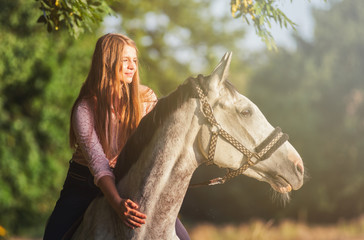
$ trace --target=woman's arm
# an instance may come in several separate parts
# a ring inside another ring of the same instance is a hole
[[[99,187],[104,194],[109,203],[116,212],[127,226],[134,229],[136,227],[141,227],[142,224],[145,224],[146,215],[138,211],[139,206],[135,203],[129,199],[122,199],[118,193],[116,188],[115,183],[113,178],[109,176],[104,176],[99,179]]]
[[[138,205],[129,199],[122,199],[118,193],[115,184],[114,175],[109,165],[109,161],[106,157],[101,144],[96,133],[94,125],[94,119],[91,103],[86,100],[81,100],[76,107],[72,119],[77,142],[83,153],[83,155],[88,162],[88,166],[95,179],[95,184],[99,187],[110,204],[127,226],[132,228],[139,227],[144,224],[146,216],[138,211]]]
[[[92,99],[81,99],[76,105],[73,112],[72,117],[73,128],[75,135],[77,144],[81,150],[83,156],[87,163],[87,165],[94,178],[95,185],[98,185],[98,180],[103,176],[108,175],[111,177],[115,177],[109,165],[109,160],[104,152],[103,148],[99,140],[95,127],[93,105]]]

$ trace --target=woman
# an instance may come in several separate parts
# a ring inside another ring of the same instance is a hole
[[[127,226],[134,229],[145,223],[147,216],[138,211],[138,205],[130,199],[122,199],[117,191],[112,170],[116,163],[117,156],[129,137],[137,127],[142,117],[150,111],[156,103],[157,99],[152,90],[139,84],[137,49],[135,43],[129,38],[120,34],[106,34],[97,41],[89,73],[72,108],[70,124],[70,145],[75,149],[61,194],[49,219],[45,230],[44,239],[61,239],[74,223],[81,218],[90,203],[101,191],[116,212]],[[187,233],[182,224],[177,219],[176,226],[177,234],[186,239]]]

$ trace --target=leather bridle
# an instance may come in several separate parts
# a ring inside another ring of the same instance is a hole
[[[209,186],[218,184],[222,184],[231,179],[239,175],[241,175],[250,167],[265,159],[269,158],[273,153],[276,150],[289,138],[287,134],[283,133],[279,127],[275,128],[273,132],[259,145],[256,147],[254,153],[248,149],[242,144],[222,128],[220,124],[217,121],[213,113],[212,107],[208,102],[207,98],[203,91],[197,82],[193,81],[192,82],[198,94],[199,99],[201,104],[201,109],[204,116],[207,120],[210,126],[211,136],[208,152],[207,160],[205,163],[206,165],[210,165],[214,164],[214,159],[218,137],[220,136],[223,138],[238,150],[245,156],[246,156],[247,160],[241,167],[235,170],[229,169],[228,170],[224,177],[221,177],[210,180],[209,181],[197,184],[191,184],[190,187]],[[251,161],[254,157],[257,161]]]

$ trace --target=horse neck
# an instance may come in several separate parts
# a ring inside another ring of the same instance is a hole
[[[134,232],[139,236],[134,239],[142,239],[147,236],[151,239],[171,239],[171,235],[175,234],[174,229],[176,219],[191,178],[194,171],[198,166],[193,148],[193,144],[199,130],[198,118],[195,114],[196,110],[196,100],[190,99],[169,116],[156,132],[153,137],[148,146],[145,147],[139,158],[144,160],[137,161],[127,174],[118,185],[119,192],[122,196],[130,198],[138,203],[140,207],[140,211],[145,213],[147,217],[146,225]]]

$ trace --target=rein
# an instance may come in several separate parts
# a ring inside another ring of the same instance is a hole
[[[212,134],[210,140],[207,160],[206,165],[210,165],[214,164],[214,159],[218,137],[220,136],[223,138],[238,150],[245,156],[246,156],[247,160],[241,167],[235,170],[227,169],[227,172],[224,177],[220,177],[204,182],[196,184],[190,184],[190,188],[198,187],[203,186],[210,186],[219,184],[223,184],[228,181],[237,176],[241,175],[250,167],[256,164],[260,161],[264,160],[270,157],[273,153],[276,150],[286,141],[288,140],[288,135],[282,132],[282,131],[279,127],[275,128],[273,132],[260,144],[256,147],[254,153],[248,149],[232,136],[222,128],[220,124],[217,121],[213,113],[212,107],[208,102],[207,98],[200,86],[196,82],[192,82],[198,94],[201,105],[202,112],[204,116],[210,124],[210,130]],[[256,160],[254,163],[252,160],[254,157]]]

